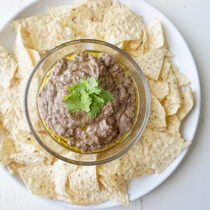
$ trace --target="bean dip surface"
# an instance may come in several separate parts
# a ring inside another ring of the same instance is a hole
[[[123,68],[119,65],[111,55],[104,53],[102,53],[97,57],[85,52],[77,53],[72,59],[63,58],[57,63],[49,74],[49,78],[44,86],[40,91],[39,96],[38,103],[41,116],[47,127],[57,135],[66,139],[69,146],[79,148],[82,152],[95,151],[105,148],[114,143],[131,129],[135,117],[136,105],[136,91],[131,76],[127,74]],[[115,98],[103,106],[100,113],[95,118],[91,118],[85,111],[80,111],[77,113],[72,113],[67,109],[63,98],[68,94],[67,86],[76,84],[83,78],[87,79],[93,77],[100,81],[100,87],[111,92]]]

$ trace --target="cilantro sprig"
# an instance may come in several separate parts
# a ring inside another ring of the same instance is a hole
[[[91,78],[87,80],[83,78],[80,82],[72,86],[68,86],[69,94],[66,96],[64,98],[65,103],[68,110],[73,113],[76,113],[82,110],[87,112],[89,116],[93,118],[97,116],[101,111],[101,107],[105,105],[108,102],[113,100],[114,98],[113,94],[108,90],[105,90],[99,87],[100,81],[95,79],[96,78],[92,77]]]

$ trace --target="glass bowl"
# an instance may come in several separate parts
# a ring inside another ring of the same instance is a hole
[[[32,72],[28,81],[25,92],[25,115],[31,131],[33,135],[40,145],[48,152],[57,158],[70,163],[80,165],[94,165],[103,164],[113,160],[121,156],[131,148],[137,140],[139,140],[146,126],[149,117],[150,105],[150,98],[148,85],[145,77],[140,68],[132,58],[121,49],[109,43],[92,39],[81,39],[67,42],[51,50],[41,59]],[[70,54],[83,51],[88,51],[105,52],[110,54],[121,64],[128,70],[131,75],[136,86],[138,101],[136,119],[132,128],[128,133],[121,141],[121,142],[106,150],[95,153],[79,153],[64,147],[51,137],[45,129],[40,118],[37,102],[39,88],[42,81],[47,72],[62,58]]]

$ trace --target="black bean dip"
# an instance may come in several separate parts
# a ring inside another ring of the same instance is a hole
[[[48,128],[52,130],[57,135],[67,139],[67,142],[70,147],[75,147],[81,149],[82,152],[93,151],[103,149],[112,144],[131,129],[135,117],[136,103],[136,91],[131,77],[125,71],[115,60],[110,54],[102,53],[97,57],[85,52],[81,52],[71,59],[63,58],[54,66],[54,70],[50,72],[49,78],[39,94],[38,104],[39,106],[41,116]],[[106,90],[110,90],[114,96],[113,100],[102,107],[101,112],[95,118],[91,118],[85,111],[80,111],[77,113],[70,113],[66,107],[63,99],[68,93],[67,86],[76,84],[83,78],[87,79],[93,77],[100,80],[100,87]]]

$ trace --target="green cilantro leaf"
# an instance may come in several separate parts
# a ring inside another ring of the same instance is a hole
[[[86,90],[83,90],[79,93],[81,94],[80,99],[80,109],[85,111],[88,112],[90,111],[90,107],[92,100],[92,98],[84,91]]]
[[[104,99],[97,95],[93,94],[90,95],[92,99],[92,102],[94,102],[98,104],[98,105],[102,105],[102,107],[105,103]]]
[[[64,100],[66,104],[66,106],[70,112],[71,111],[73,113],[75,113],[79,111],[80,111],[80,105],[79,107],[80,101],[80,93],[75,91],[72,91],[71,93],[64,98]]]
[[[110,91],[100,88],[99,85],[100,81],[95,79],[96,78],[91,77],[91,78],[87,80],[83,78],[80,82],[72,86],[67,87],[70,93],[66,96],[64,98],[65,103],[68,110],[73,113],[76,113],[82,110],[87,112],[88,113],[90,117],[96,117],[101,111],[101,107],[105,105],[107,102],[112,101],[114,97],[112,93]]]
[[[79,92],[80,91],[85,89],[86,87],[87,86],[83,83],[78,83],[72,86],[69,86],[67,87],[69,91],[71,91],[75,90]]]
[[[89,116],[93,118],[97,116],[101,111],[101,105],[98,105],[95,101],[91,103],[90,107],[90,111],[88,112]]]
[[[81,110],[85,110],[83,111],[89,112],[90,110],[90,105],[92,100],[84,90],[79,91],[81,92],[73,91],[69,94],[67,99],[66,100],[66,96],[64,100],[66,103],[67,108],[73,113],[76,113],[80,111]]]
[[[100,94],[101,98],[103,98],[105,102],[106,103],[113,100],[114,98],[113,94],[109,91],[107,90],[102,90]]]

